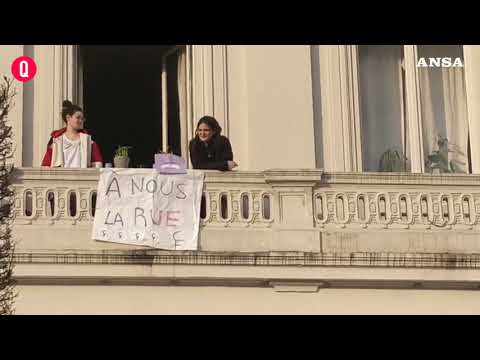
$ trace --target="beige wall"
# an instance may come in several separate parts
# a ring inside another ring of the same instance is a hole
[[[211,287],[118,286],[117,286],[18,286],[19,296],[16,302],[16,314],[23,314],[480,314],[480,291],[418,290],[339,289],[322,289],[317,293],[277,293],[271,288]]]
[[[310,47],[305,45],[281,46],[264,45],[259,46],[235,45],[226,46],[226,66],[220,66],[222,55],[217,46],[194,46],[194,80],[193,88],[196,105],[194,127],[202,112],[216,116],[230,138],[232,143],[236,161],[240,164],[239,170],[256,170],[270,168],[315,168],[315,148]],[[227,68],[226,89],[222,89],[223,83],[214,79]],[[227,111],[225,115],[218,103],[224,103],[224,93],[227,93]],[[208,81],[210,76],[209,71],[213,71],[212,81]],[[213,68],[209,67],[209,62],[213,63]]]
[[[24,143],[24,166],[39,167],[49,139],[49,134],[58,126],[55,122],[54,110],[54,81],[55,77],[54,58],[54,45],[45,45],[41,46],[35,45],[31,51],[31,53],[37,64],[38,69],[35,79],[29,83],[25,84],[26,94],[24,101],[25,114],[24,119],[24,126],[26,137]],[[57,112],[61,111],[60,107]]]
[[[239,165],[240,170],[249,169],[249,160],[252,153],[249,148],[248,104],[246,70],[246,47],[239,45],[230,45],[227,48],[228,59],[227,57],[228,67],[228,105],[229,127],[229,136],[233,147],[235,160]]]
[[[469,106],[468,111],[469,121],[469,125],[472,133],[480,134],[480,46],[472,45],[464,46],[465,71],[465,75],[467,95],[467,102]],[[472,163],[472,172],[476,174],[480,173],[480,141],[472,141],[471,143]]]
[[[315,168],[315,159],[311,73],[310,47],[303,45],[295,45],[263,46],[246,46],[246,88],[248,108],[249,169],[278,168]]]
[[[24,55],[32,57],[37,65],[37,74],[33,80],[24,84],[15,80],[14,82],[17,93],[13,110],[10,117],[13,127],[16,150],[14,159],[16,166],[39,167],[49,138],[50,132],[59,126],[58,119],[59,109],[57,95],[60,81],[55,58],[56,50],[54,45],[1,45],[2,56],[0,60],[0,74],[12,77],[10,69],[11,63],[16,57]]]

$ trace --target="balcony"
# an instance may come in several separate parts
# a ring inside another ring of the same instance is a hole
[[[44,169],[16,168],[13,236],[16,241],[16,277],[23,284],[124,284],[243,286],[266,286],[282,291],[316,291],[320,287],[460,288],[477,289],[480,285],[480,175],[428,175],[373,173],[324,173],[320,170],[294,170],[241,171],[228,173],[206,171],[198,251],[170,251],[95,241],[91,237],[99,170]]]
[[[252,253],[285,252],[321,254],[384,253],[399,253],[408,254],[431,253],[480,254],[480,175],[443,175],[364,173],[324,173],[320,170],[292,170],[242,171],[227,173],[206,171],[198,251],[207,252]],[[138,247],[100,242],[91,240],[98,176],[98,170],[44,169],[21,168],[16,170],[15,184],[14,235],[18,242],[16,251],[116,251],[141,249]]]

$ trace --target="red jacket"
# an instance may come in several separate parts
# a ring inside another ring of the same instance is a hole
[[[59,149],[58,147],[60,143],[59,138],[66,132],[66,128],[62,128],[62,129],[51,132],[51,138],[48,144],[47,150],[45,154],[41,165],[49,167],[62,166],[63,162],[63,149]],[[87,131],[83,129],[79,132],[87,136],[81,136],[86,143],[91,144],[91,149],[85,153],[91,154],[89,161],[84,161],[85,165],[84,167],[91,167],[91,164],[98,162],[103,163],[103,161],[100,150],[99,146],[93,141]]]

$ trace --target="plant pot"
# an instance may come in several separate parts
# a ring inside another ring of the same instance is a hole
[[[117,168],[128,168],[129,166],[129,157],[114,157],[114,167]]]

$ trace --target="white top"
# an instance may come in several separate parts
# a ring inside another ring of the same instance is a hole
[[[63,134],[63,144],[64,166],[66,168],[80,168],[81,166],[80,138],[76,141],[72,141],[67,138],[65,134]]]

